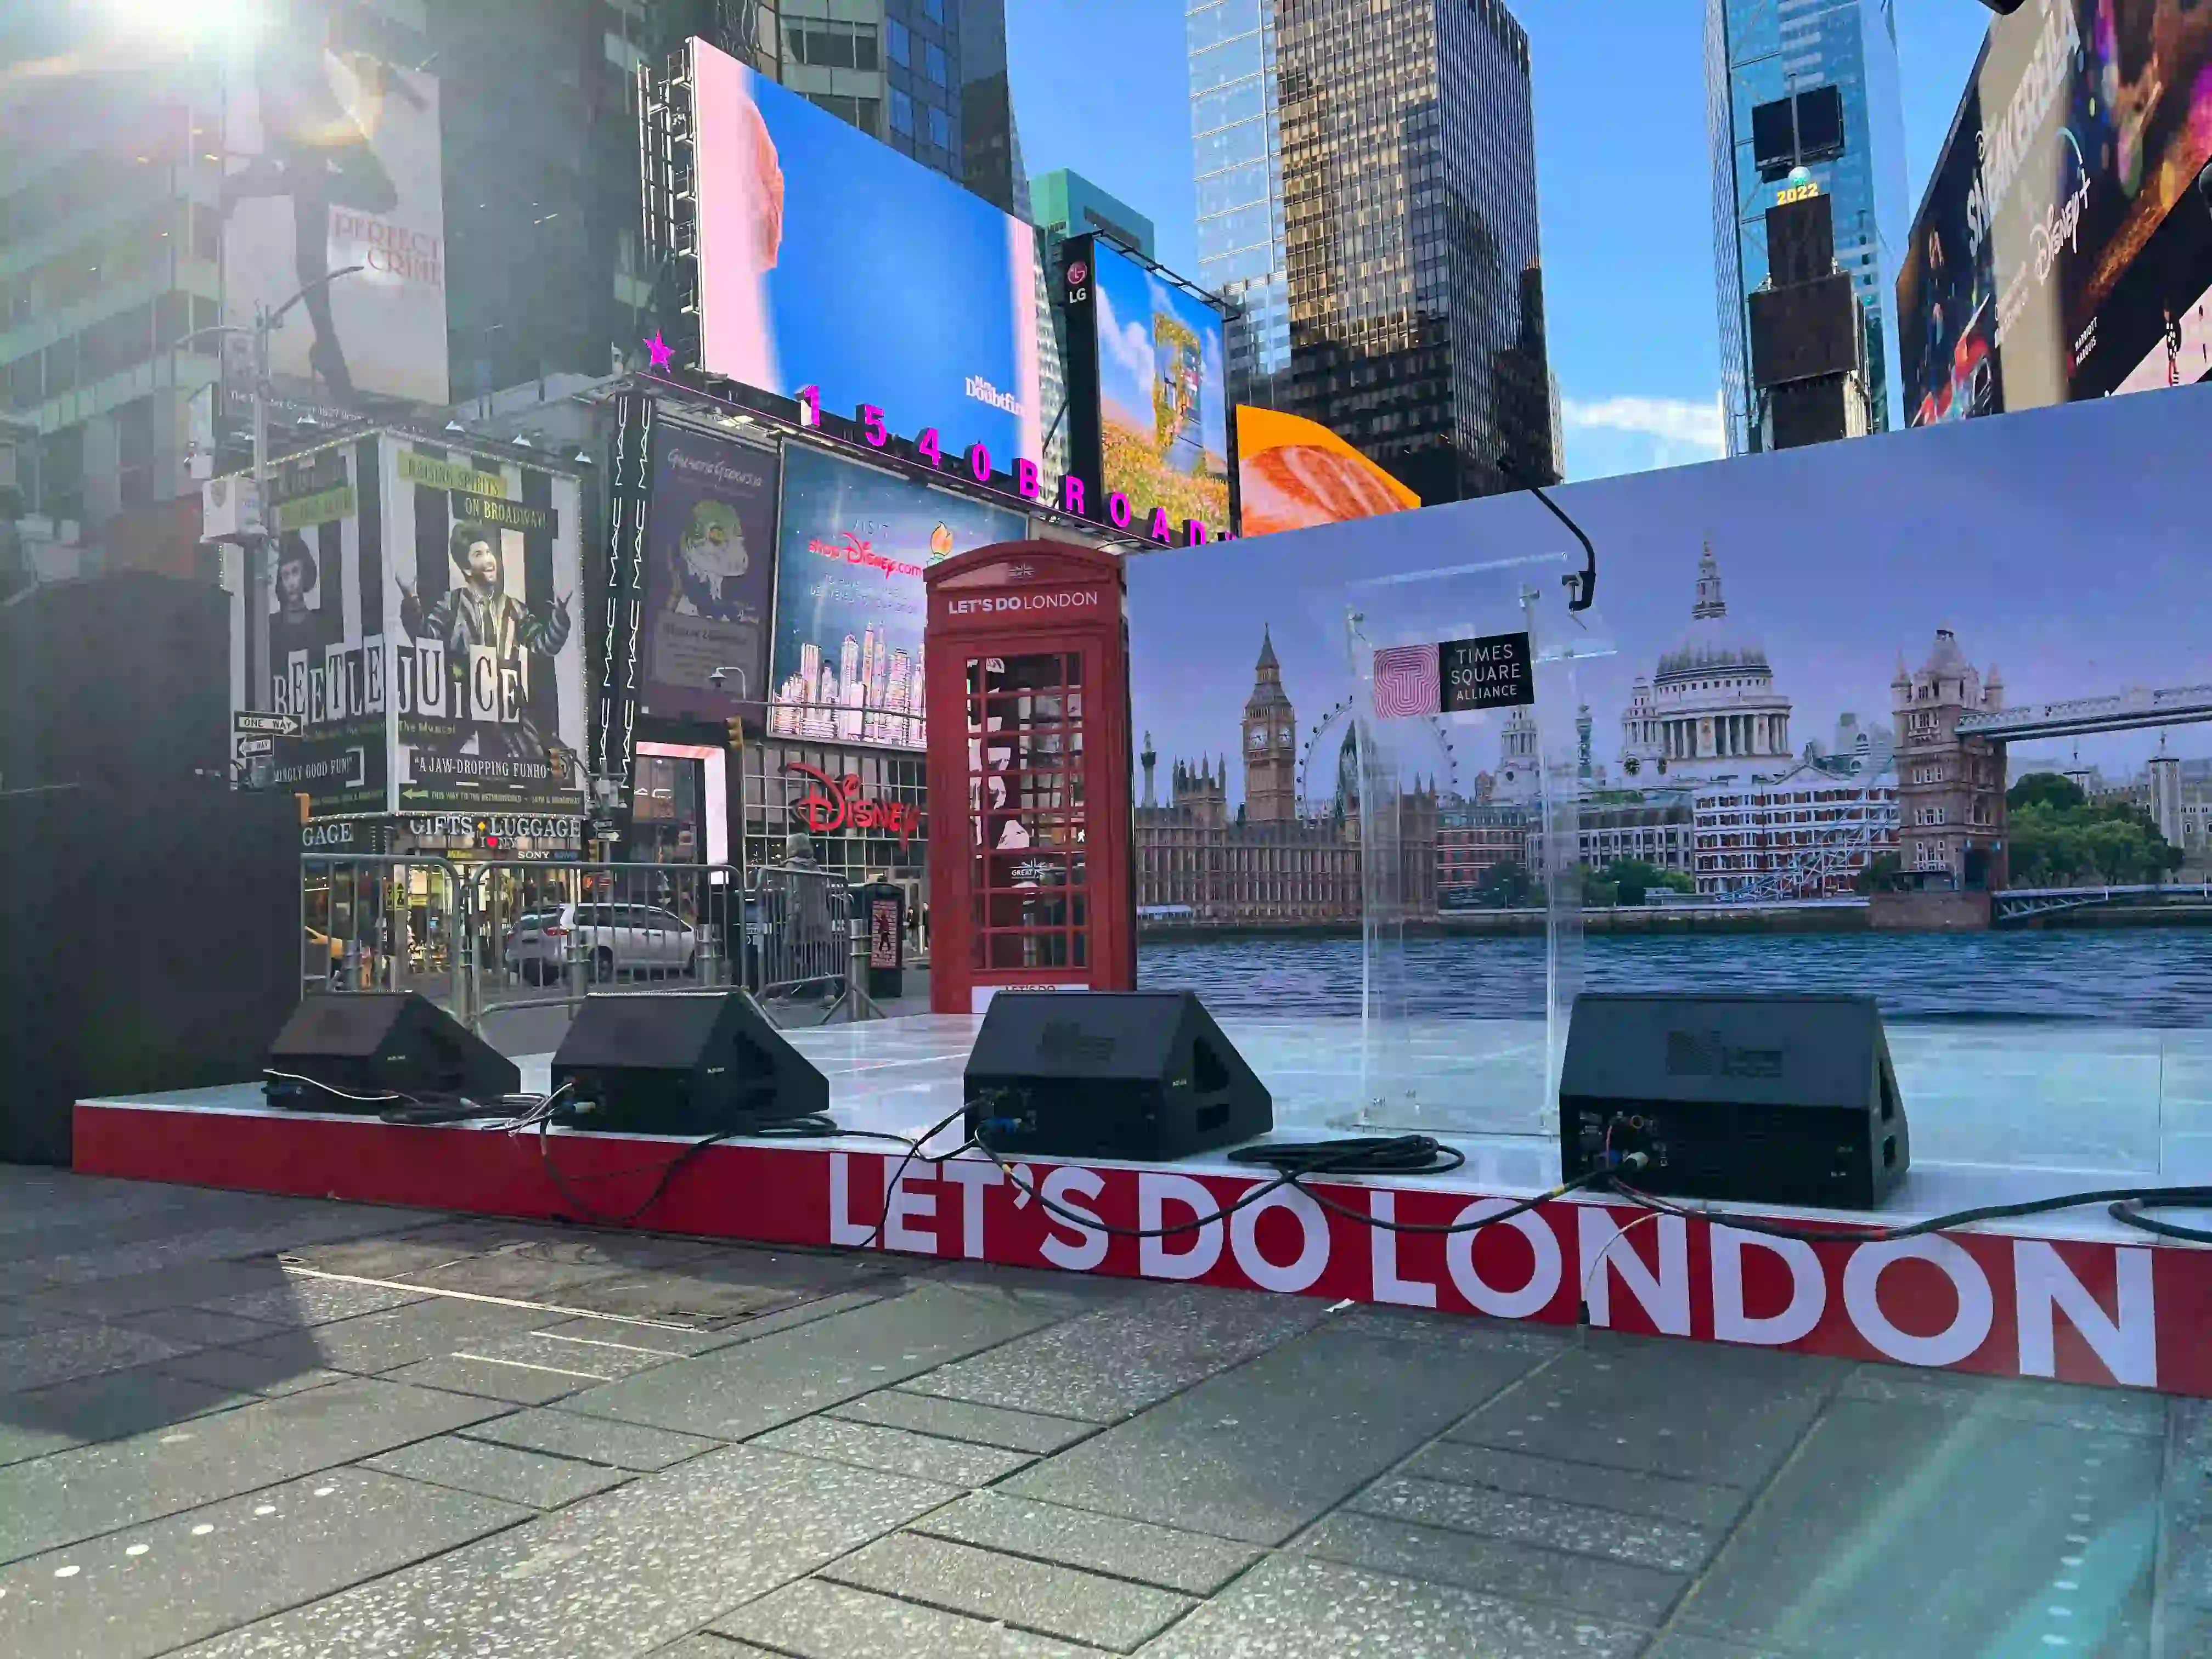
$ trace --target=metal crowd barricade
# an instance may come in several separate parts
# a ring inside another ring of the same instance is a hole
[[[818,1021],[883,1017],[864,990],[867,942],[850,887],[840,874],[803,866],[774,866],[755,871],[749,890],[733,866],[458,860],[437,856],[304,854],[301,861],[302,991],[392,990],[420,992],[482,1035],[488,1018],[539,1009],[572,1012],[596,988],[745,988],[781,1018],[802,1012]]]
[[[466,1021],[472,1012],[465,879],[452,861],[433,855],[366,855],[308,853],[301,857],[301,915],[303,994],[312,991],[416,991],[444,1006]]]
[[[472,860],[462,866],[476,970],[472,1012],[477,1024],[485,1015],[534,1006],[575,1006],[593,989],[724,988],[740,982],[732,946],[743,936],[743,892],[738,871],[727,865]]]
[[[769,865],[755,869],[749,895],[745,982],[764,1006],[817,1001],[830,1017],[853,991],[855,906],[849,885],[842,875],[805,865]]]

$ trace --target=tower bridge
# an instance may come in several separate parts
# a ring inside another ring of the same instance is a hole
[[[1961,715],[1955,727],[1960,737],[1980,737],[2009,743],[2042,738],[2124,731],[2212,720],[2212,684],[2156,689],[2130,688],[2112,695],[2043,703],[2027,703]]]

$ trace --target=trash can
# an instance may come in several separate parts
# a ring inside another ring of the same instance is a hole
[[[905,959],[905,890],[889,882],[868,882],[856,894],[866,924],[868,944],[867,994],[878,1001],[902,996]]]

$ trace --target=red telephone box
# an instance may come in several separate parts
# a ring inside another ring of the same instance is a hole
[[[1135,938],[1128,656],[1123,562],[1116,555],[1055,542],[1020,542],[975,550],[929,568],[924,647],[930,837],[932,1011],[978,1012],[998,989],[1133,990]]]

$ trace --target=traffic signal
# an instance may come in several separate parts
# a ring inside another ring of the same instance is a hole
[[[744,725],[741,717],[732,716],[726,719],[726,746],[733,750],[742,750],[744,745]]]

